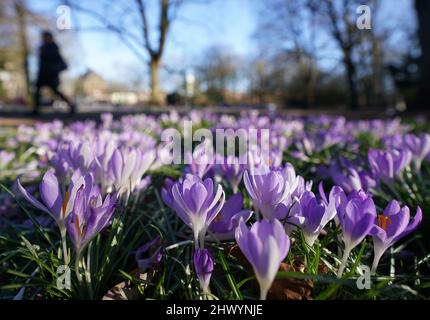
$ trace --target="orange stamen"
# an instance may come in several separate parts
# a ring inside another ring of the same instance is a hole
[[[67,205],[70,196],[68,190],[65,194],[65,197],[62,204],[62,213],[61,211],[62,218],[64,218]]]
[[[76,215],[76,226],[78,233],[79,238],[83,237],[82,236],[82,231],[80,227],[79,217]]]
[[[388,223],[390,224],[392,223],[392,219],[391,221],[390,217],[382,215],[379,215],[378,218],[378,226],[382,228],[385,232],[387,230],[388,224]]]
[[[221,220],[221,215],[219,214],[217,214],[214,219],[215,222],[217,222]]]

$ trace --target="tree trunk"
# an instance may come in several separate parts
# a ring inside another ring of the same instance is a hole
[[[26,16],[24,5],[19,1],[15,3],[15,11],[17,16],[18,26],[18,32],[20,47],[20,52],[23,74],[24,72],[24,84],[26,99],[28,103],[31,98],[30,90],[31,84],[30,85],[29,68],[28,59],[29,53],[29,49],[27,37],[27,31],[26,27],[25,14]]]
[[[383,78],[382,69],[383,69],[382,64],[382,57],[380,44],[373,34],[372,37],[372,72],[373,70],[372,79],[372,100],[369,106],[379,108],[385,107],[384,94]]]
[[[421,55],[419,63],[420,81],[418,89],[416,107],[419,108],[425,108],[429,106],[430,100],[430,35],[429,37],[430,29],[430,1],[426,0],[415,0],[415,6],[416,10],[418,19],[418,34],[421,50]]]
[[[315,107],[315,90],[318,78],[318,71],[317,67],[314,67],[314,65],[313,61],[311,61],[309,71],[309,77],[307,85],[307,90],[306,101],[308,108],[312,108]]]
[[[344,62],[346,70],[346,74],[348,86],[349,96],[349,108],[352,110],[356,110],[358,107],[358,96],[356,80],[356,71],[355,66],[352,60],[350,52],[347,50],[345,50],[344,55]]]
[[[159,72],[160,60],[158,59],[151,58],[150,67],[151,80],[150,84],[151,88],[151,102],[154,104],[159,105],[162,103],[159,88]]]

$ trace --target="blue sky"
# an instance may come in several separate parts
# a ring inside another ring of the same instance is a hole
[[[185,3],[181,9],[178,18],[172,26],[163,61],[168,61],[171,68],[182,69],[193,64],[200,59],[205,51],[213,45],[226,47],[234,53],[245,57],[253,55],[257,50],[253,35],[257,27],[259,10],[258,6],[262,4],[262,0],[192,0]],[[127,83],[134,82],[139,82],[141,87],[145,87],[149,81],[145,66],[122,42],[117,36],[111,33],[89,32],[74,32],[73,27],[79,25],[95,25],[93,19],[72,10],[72,30],[68,33],[62,34],[58,37],[62,46],[64,55],[71,63],[71,74],[78,74],[83,72],[86,68],[90,68],[109,80]],[[413,11],[413,0],[383,0],[383,15],[382,20],[384,24],[389,24],[403,28],[399,24],[408,19]],[[32,8],[55,20],[58,0],[28,0]],[[163,89],[170,90],[181,83],[182,78],[164,73],[162,79]],[[149,17],[158,14],[149,7]],[[333,50],[329,55],[334,57],[339,55]],[[89,0],[81,2],[88,6]]]
[[[178,17],[172,26],[165,52],[164,60],[169,62],[172,67],[178,69],[193,65],[196,59],[200,59],[204,51],[212,45],[227,47],[238,55],[249,55],[255,50],[252,38],[255,29],[256,17],[255,0],[212,0],[202,4],[197,1],[185,2],[179,13]],[[72,38],[73,40],[64,41],[63,52],[67,59],[67,48],[74,47],[68,55],[74,55],[72,64],[73,68],[72,73],[81,73],[86,68],[90,68],[109,80],[122,81],[129,81],[128,77],[137,78],[142,77],[144,85],[148,81],[145,66],[122,42],[116,35],[108,33],[92,32],[73,32],[73,25],[95,25],[93,19],[72,10],[72,35],[63,34],[58,37],[61,43],[63,38]],[[34,9],[44,13],[49,16],[55,16],[56,1],[40,1],[30,0],[30,4]],[[173,87],[182,80],[175,76],[164,74],[163,81],[164,86]]]

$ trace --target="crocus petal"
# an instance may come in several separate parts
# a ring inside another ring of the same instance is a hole
[[[415,230],[419,225],[422,221],[422,211],[420,207],[418,207],[415,216],[403,232],[394,239],[394,241],[396,241],[401,238],[409,234]]]
[[[50,170],[45,173],[39,186],[41,198],[46,205],[49,210],[50,210],[57,220],[61,217],[62,203],[63,201],[59,184],[57,179],[55,175]]]
[[[49,214],[50,215],[55,219],[56,219],[54,215],[50,212],[48,208],[45,206],[29,193],[23,187],[18,178],[17,183],[18,189],[20,192],[28,202],[29,202],[35,207],[44,212]]]

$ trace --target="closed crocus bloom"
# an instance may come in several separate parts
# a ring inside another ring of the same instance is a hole
[[[305,181],[303,177],[297,175],[293,166],[291,163],[287,163],[284,167],[279,170],[282,174],[284,178],[289,184],[291,186],[296,186],[292,192],[291,194],[291,198],[298,197],[299,197],[306,191],[311,191],[311,190],[313,183],[312,181]]]
[[[337,217],[342,229],[342,239],[345,246],[341,265],[338,271],[338,275],[340,278],[342,274],[347,262],[348,257],[352,249],[356,247],[369,233],[373,226],[376,215],[376,207],[370,195],[363,191],[353,191],[346,197],[342,190],[339,188],[332,193],[337,205]]]
[[[105,141],[102,139],[98,139],[95,145],[96,151],[95,164],[96,164],[94,169],[95,175],[95,180],[102,186],[102,191],[107,192],[111,192],[113,187],[114,177],[112,173],[110,165],[113,153],[118,147],[117,142],[113,140]]]
[[[166,178],[164,184],[164,186],[161,191],[161,196],[164,202],[167,206],[173,210],[175,210],[174,201],[172,192],[173,186],[175,183],[174,181],[169,178]]]
[[[152,164],[155,158],[155,151],[151,150],[147,151],[144,154],[141,150],[134,148],[125,148],[121,149],[116,149],[113,153],[109,163],[108,173],[112,182],[112,187],[120,194],[125,194],[127,198],[140,183],[142,179],[142,177]]]
[[[303,233],[306,242],[309,246],[313,246],[320,233],[327,223],[335,217],[336,213],[335,199],[331,197],[328,205],[323,202],[318,202],[318,201],[313,193],[309,191],[305,191],[299,199],[295,202],[290,211],[286,226],[286,230],[292,229],[296,226],[300,227]]]
[[[238,191],[238,188],[243,176],[245,169],[245,164],[242,164],[240,158],[239,158],[233,156],[229,156],[223,160],[219,166],[219,170],[222,176],[230,183],[231,187],[235,193]]]
[[[194,149],[193,153],[187,153],[185,157],[188,165],[185,170],[189,173],[194,174],[202,178],[207,174],[212,167],[214,163],[213,148],[208,142],[203,142]]]
[[[87,173],[93,165],[94,161],[94,151],[90,141],[81,141],[79,142],[71,141],[62,147],[60,152],[62,152],[64,158],[69,162],[69,166],[75,170],[79,169],[83,173]]]
[[[201,241],[201,247],[203,247],[203,240],[209,226],[220,211],[225,202],[225,194],[221,186],[214,183],[212,179],[208,178],[204,180],[195,175],[187,174],[183,180],[176,183],[172,186],[173,207],[176,212],[186,225],[187,224],[193,231],[194,239],[197,246],[199,237]]]
[[[49,162],[52,167],[53,167],[55,171],[55,175],[62,181],[66,180],[67,175],[68,177],[69,170],[70,168],[68,163],[65,158],[61,156],[60,153],[55,153],[52,157]]]
[[[410,209],[405,205],[402,209],[396,200],[391,200],[382,214],[377,216],[375,220],[374,225],[370,232],[373,238],[374,248],[374,258],[372,266],[372,273],[375,273],[380,259],[386,250],[397,241],[415,230],[422,221],[422,210],[418,207],[415,216],[410,220]]]
[[[209,229],[215,236],[218,240],[233,239],[234,237],[234,232],[241,218],[246,222],[251,216],[252,212],[248,210],[243,210],[243,197],[241,193],[236,193],[227,200],[219,213],[212,223],[210,224]]]
[[[402,173],[405,168],[410,164],[412,158],[412,154],[409,150],[405,150],[401,151],[394,149],[390,151],[387,151],[371,149],[368,152],[368,158],[369,164],[375,176],[383,181],[387,183],[391,182],[395,177]]]
[[[281,263],[286,257],[288,253],[290,245],[289,239],[280,221],[276,219],[269,221],[264,219],[254,223],[249,230],[241,218],[235,234],[236,241],[242,252],[252,266],[260,287],[260,299],[264,300],[275,278]]]
[[[137,263],[140,272],[146,272],[150,268],[157,266],[161,261],[163,257],[163,247],[161,244],[161,237],[157,236],[152,240],[146,243],[141,247],[135,251],[135,259]]]
[[[203,293],[209,293],[209,285],[211,276],[214,269],[214,261],[211,253],[206,249],[201,249],[197,248],[194,252],[193,259],[194,264],[194,268],[200,284],[201,289]]]
[[[95,236],[108,225],[116,207],[117,199],[116,194],[106,196],[104,200],[101,195],[100,190],[94,183],[92,175],[87,174],[77,190],[73,205],[73,209],[68,220],[67,229],[69,235],[73,242],[78,255],[89,242]]]
[[[403,141],[407,148],[411,151],[413,156],[413,160],[415,163],[417,170],[420,170],[422,162],[430,153],[430,134],[422,134],[419,136],[412,134],[408,134],[404,136]]]
[[[291,195],[297,187],[299,180],[296,176],[291,182],[281,171],[273,170],[266,166],[261,166],[254,169],[252,173],[248,175],[248,171],[245,171],[244,178],[245,186],[254,206],[262,215],[265,219],[272,220],[276,218],[281,219],[285,218],[291,201]]]

